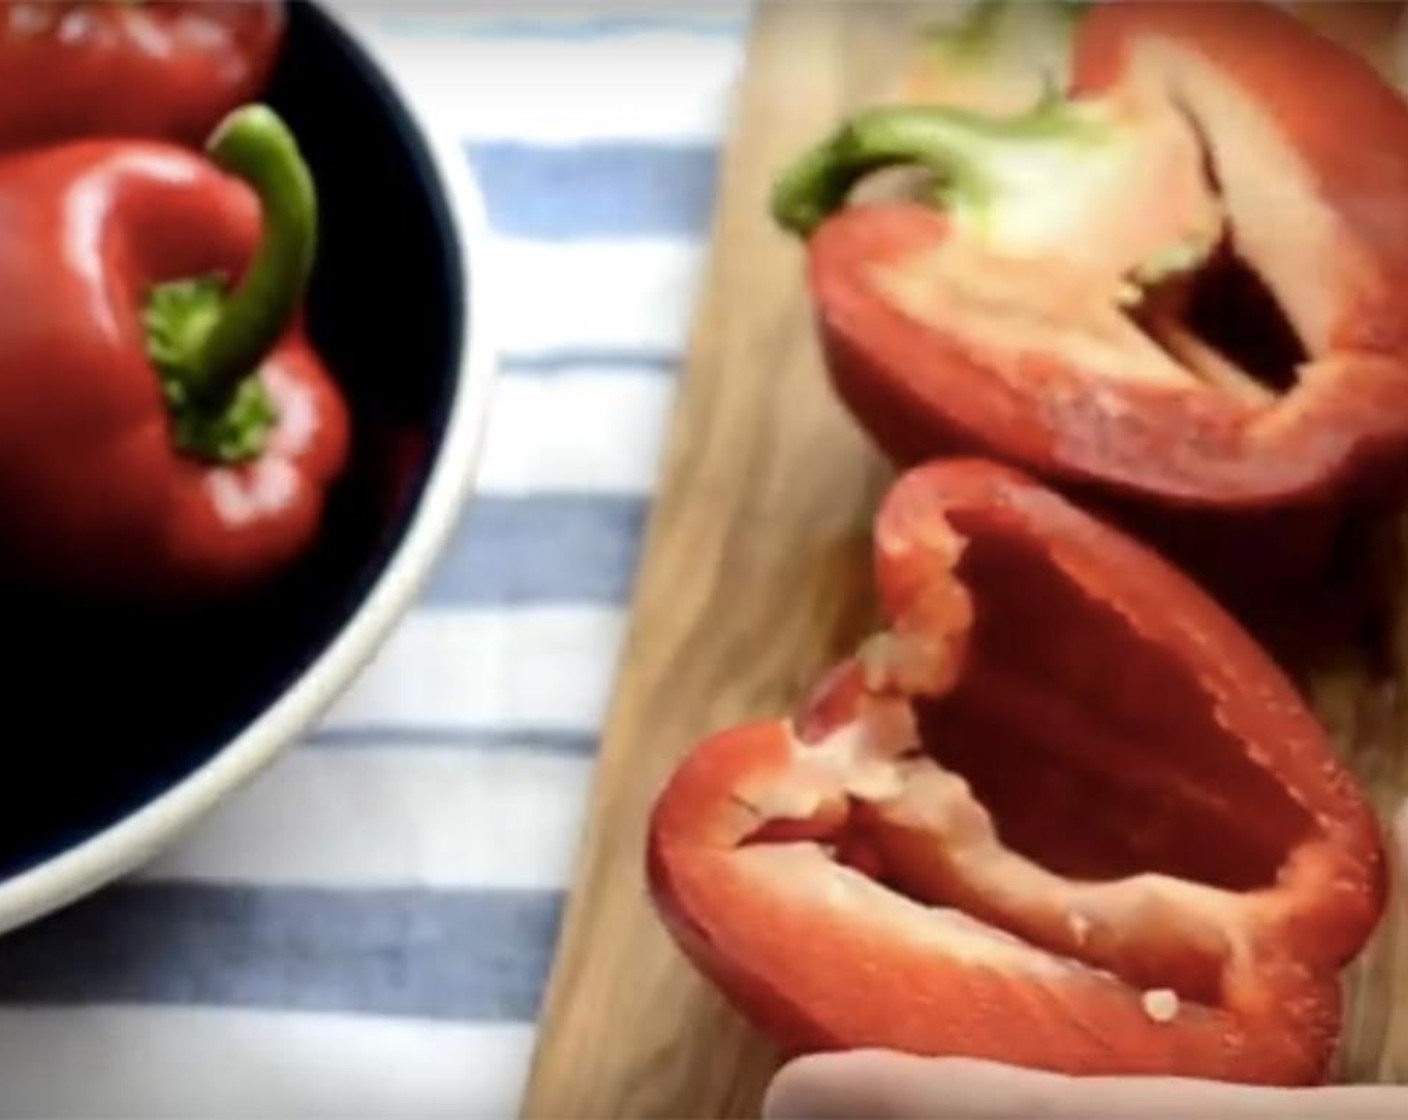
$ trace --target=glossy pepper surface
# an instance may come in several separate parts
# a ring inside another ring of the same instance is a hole
[[[0,150],[83,137],[149,137],[198,144],[227,113],[262,94],[283,41],[286,18],[281,0],[240,0],[236,2],[39,2],[0,3]]]
[[[211,139],[210,156],[157,142],[84,141],[15,153],[0,161],[0,364],[7,372],[0,380],[0,538],[4,564],[27,576],[103,593],[188,596],[242,591],[277,573],[309,546],[319,528],[326,490],[347,458],[348,418],[344,400],[303,332],[301,300],[316,254],[317,208],[313,183],[292,136],[273,112],[257,104],[234,112]]]
[[[1068,91],[1001,118],[934,106],[887,107],[862,114],[790,168],[777,187],[775,216],[809,242],[810,282],[831,374],[842,398],[882,446],[904,463],[952,452],[988,454],[1042,477],[1136,506],[1221,513],[1373,505],[1403,496],[1408,470],[1408,103],[1363,61],[1285,12],[1261,3],[1138,3],[1096,4],[1075,29]],[[915,164],[934,173],[926,198],[847,205],[850,191],[868,173],[895,164]]]
[[[1341,1026],[1337,974],[1372,934],[1386,901],[1380,827],[1360,791],[1283,674],[1215,603],[1157,555],[1024,476],[982,460],[952,460],[911,470],[890,491],[875,524],[875,570],[888,628],[827,676],[793,718],[753,723],[706,738],[687,755],[657,800],[649,826],[649,883],[660,915],[689,959],[789,1053],[877,1046],[926,1055],[966,1056],[1078,1074],[1158,1074],[1293,1086],[1323,1078]]]

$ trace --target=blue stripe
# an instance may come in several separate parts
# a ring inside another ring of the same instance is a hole
[[[500,728],[469,728],[446,726],[419,727],[402,725],[360,723],[354,726],[316,728],[306,735],[303,742],[311,747],[340,748],[420,747],[424,746],[513,751],[528,751],[579,757],[591,757],[596,754],[600,737],[596,732],[535,728],[512,729]]]
[[[500,18],[496,19],[459,16],[386,16],[381,22],[385,29],[399,33],[432,36],[457,35],[476,38],[514,38],[569,41],[598,39],[637,34],[688,34],[706,36],[740,37],[748,27],[747,16],[722,14],[717,17],[619,14],[591,16],[570,19]],[[732,4],[735,9],[746,9],[746,4]]]
[[[0,1002],[62,1005],[113,1002],[250,1007],[392,1015],[439,1019],[528,1022],[536,1017],[560,922],[562,894],[548,891],[478,891],[265,889],[153,883],[118,887],[0,940]]]
[[[430,605],[493,606],[568,604],[624,605],[629,601],[649,506],[646,498],[607,496],[549,495],[515,498],[484,495],[471,501],[455,538],[439,564],[425,595]]]
[[[502,373],[513,375],[538,376],[577,372],[588,369],[620,370],[627,372],[659,373],[674,376],[682,367],[685,359],[681,351],[672,350],[616,349],[563,349],[550,351],[506,353],[498,363]]]
[[[586,238],[705,237],[709,229],[715,196],[718,154],[715,146],[675,146],[635,143],[604,143],[575,146],[546,146],[504,142],[468,143],[467,151],[483,189],[491,225],[500,234],[543,240],[561,240]]]

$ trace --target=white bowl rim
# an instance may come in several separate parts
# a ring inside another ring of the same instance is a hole
[[[464,272],[464,327],[456,389],[440,446],[417,507],[393,556],[353,615],[298,679],[248,726],[190,774],[121,819],[38,864],[0,882],[0,934],[60,909],[148,862],[217,805],[271,763],[322,715],[371,659],[424,586],[458,522],[476,474],[496,368],[496,352],[489,330],[492,283],[486,283],[487,216],[482,191],[455,137],[422,106],[335,3],[323,3],[318,8],[369,59],[418,132],[444,196],[459,265]]]

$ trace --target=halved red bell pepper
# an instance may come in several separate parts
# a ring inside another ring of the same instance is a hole
[[[1363,61],[1285,12],[1263,3],[1137,3],[1096,4],[1076,28],[1070,97],[1048,97],[1025,113],[998,119],[940,107],[891,107],[864,112],[786,172],[773,199],[777,219],[809,240],[810,282],[830,371],[840,395],[883,448],[905,464],[948,453],[982,453],[1119,506],[1237,516],[1272,510],[1324,510],[1399,501],[1408,485],[1408,103]],[[922,166],[936,175],[931,199],[845,206],[852,188],[871,171],[898,163]]]
[[[948,460],[912,470],[889,493],[875,525],[876,576],[889,628],[830,674],[792,719],[758,722],[707,738],[681,764],[656,802],[649,828],[648,880],[660,913],[685,955],[788,1053],[865,1047],[978,1058],[1078,1074],[1161,1074],[1269,1084],[1307,1084],[1323,1078],[1341,1025],[1337,973],[1365,944],[1385,907],[1384,849],[1375,814],[1280,670],[1210,598],[1153,552],[1022,475],[982,460]]]
[[[327,489],[347,460],[349,418],[341,393],[304,334],[302,299],[316,256],[318,198],[294,138],[271,109],[255,104],[233,113],[211,138],[210,157],[160,142],[91,140],[27,150],[0,161],[0,426],[0,565],[26,577],[104,593],[188,597],[248,590],[282,570],[309,547],[319,528]]]
[[[198,144],[227,113],[262,94],[283,41],[286,19],[282,0],[250,0],[203,2],[126,0],[122,2],[20,2],[0,3],[0,149],[92,136],[160,138]]]

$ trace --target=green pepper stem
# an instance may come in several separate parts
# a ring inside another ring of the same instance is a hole
[[[257,104],[234,110],[213,134],[207,149],[214,163],[252,185],[262,206],[263,232],[256,254],[241,283],[225,300],[199,342],[190,366],[196,380],[190,389],[204,400],[225,399],[258,367],[297,313],[311,273],[317,248],[318,208],[313,179],[292,134],[273,109]]]
[[[142,311],[148,354],[160,379],[172,422],[172,441],[184,452],[219,462],[244,462],[260,454],[278,418],[272,397],[258,374],[261,364],[296,315],[312,270],[318,233],[317,201],[311,176],[291,133],[271,109],[255,104],[234,111],[213,135],[208,148],[214,163],[251,184],[261,202],[263,232],[252,261],[238,287],[231,293],[227,277],[217,274],[170,280],[153,286]]]
[[[991,118],[959,109],[925,106],[888,107],[867,111],[847,122],[833,136],[801,157],[779,178],[772,196],[772,215],[782,227],[802,237],[810,236],[825,219],[844,206],[856,185],[870,174],[891,166],[916,165],[936,174],[935,196],[940,203],[981,206],[1002,189],[1002,165],[1035,146],[1075,144],[1093,134],[1091,123],[1070,103],[1050,98],[1023,114],[1005,118]]]

